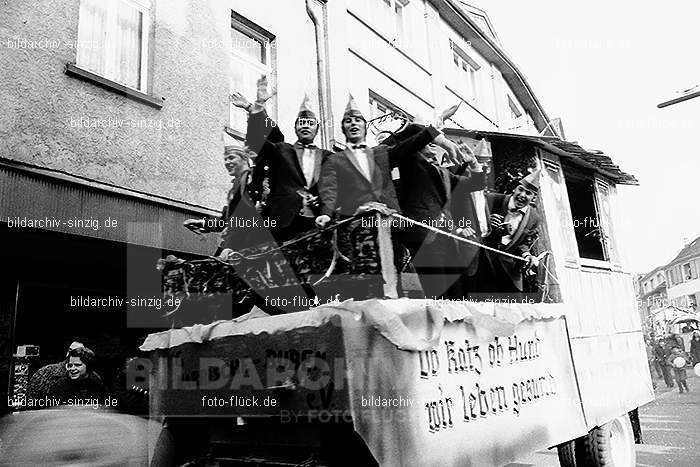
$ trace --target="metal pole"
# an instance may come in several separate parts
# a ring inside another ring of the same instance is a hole
[[[700,96],[700,90],[693,92],[680,97],[675,98],[661,103],[657,105],[657,108],[663,108],[669,106]]]

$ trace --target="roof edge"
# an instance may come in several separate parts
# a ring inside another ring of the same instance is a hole
[[[476,50],[488,56],[490,51],[494,59],[494,63],[521,102],[531,114],[536,127],[541,133],[551,121],[544,109],[524,75],[500,45],[485,33],[461,7],[457,0],[427,0],[437,8],[441,15],[459,32],[463,33],[461,26],[467,25],[470,33],[475,35],[477,40],[471,44]],[[461,20],[462,24],[458,24],[455,19]],[[530,103],[529,108],[523,104]]]

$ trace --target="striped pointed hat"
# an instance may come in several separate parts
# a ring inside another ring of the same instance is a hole
[[[523,187],[536,193],[539,191],[540,183],[540,178],[541,170],[537,169],[522,179],[520,183]]]
[[[298,113],[297,118],[312,118],[317,119],[316,113],[312,110],[310,97],[306,93],[302,102],[299,109]]]
[[[366,121],[365,117],[363,116],[359,107],[350,93],[349,95],[349,99],[343,115],[344,120],[347,116],[356,116],[361,118]]]

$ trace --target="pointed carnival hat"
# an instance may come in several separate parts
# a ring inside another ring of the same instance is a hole
[[[540,183],[540,179],[541,169],[537,169],[529,174],[520,181],[520,185],[527,189],[537,193],[539,191]]]
[[[366,121],[365,117],[363,116],[359,107],[353,98],[352,94],[349,94],[349,99],[343,115],[343,120],[348,116],[356,116],[361,118]]]
[[[492,157],[490,150],[490,146],[486,140],[482,138],[478,142],[473,151],[478,161],[483,163],[489,161]]]
[[[317,119],[316,113],[312,110],[310,97],[305,92],[304,98],[300,106],[298,113],[297,118],[312,118]]]

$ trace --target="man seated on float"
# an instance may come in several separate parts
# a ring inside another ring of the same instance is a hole
[[[319,213],[317,186],[323,162],[331,152],[320,148],[313,144],[319,129],[319,121],[311,108],[309,96],[304,96],[295,121],[295,130],[297,141],[293,144],[284,142],[284,136],[275,122],[268,117],[265,108],[265,103],[274,93],[267,92],[267,79],[263,76],[258,82],[257,100],[252,104],[240,93],[234,92],[231,97],[232,104],[249,112],[246,143],[257,155],[250,189],[255,199],[264,199],[265,180],[269,181],[269,191],[262,212],[263,217],[269,220],[270,229],[277,241],[281,243],[294,237],[303,232],[314,229],[314,219]]]

